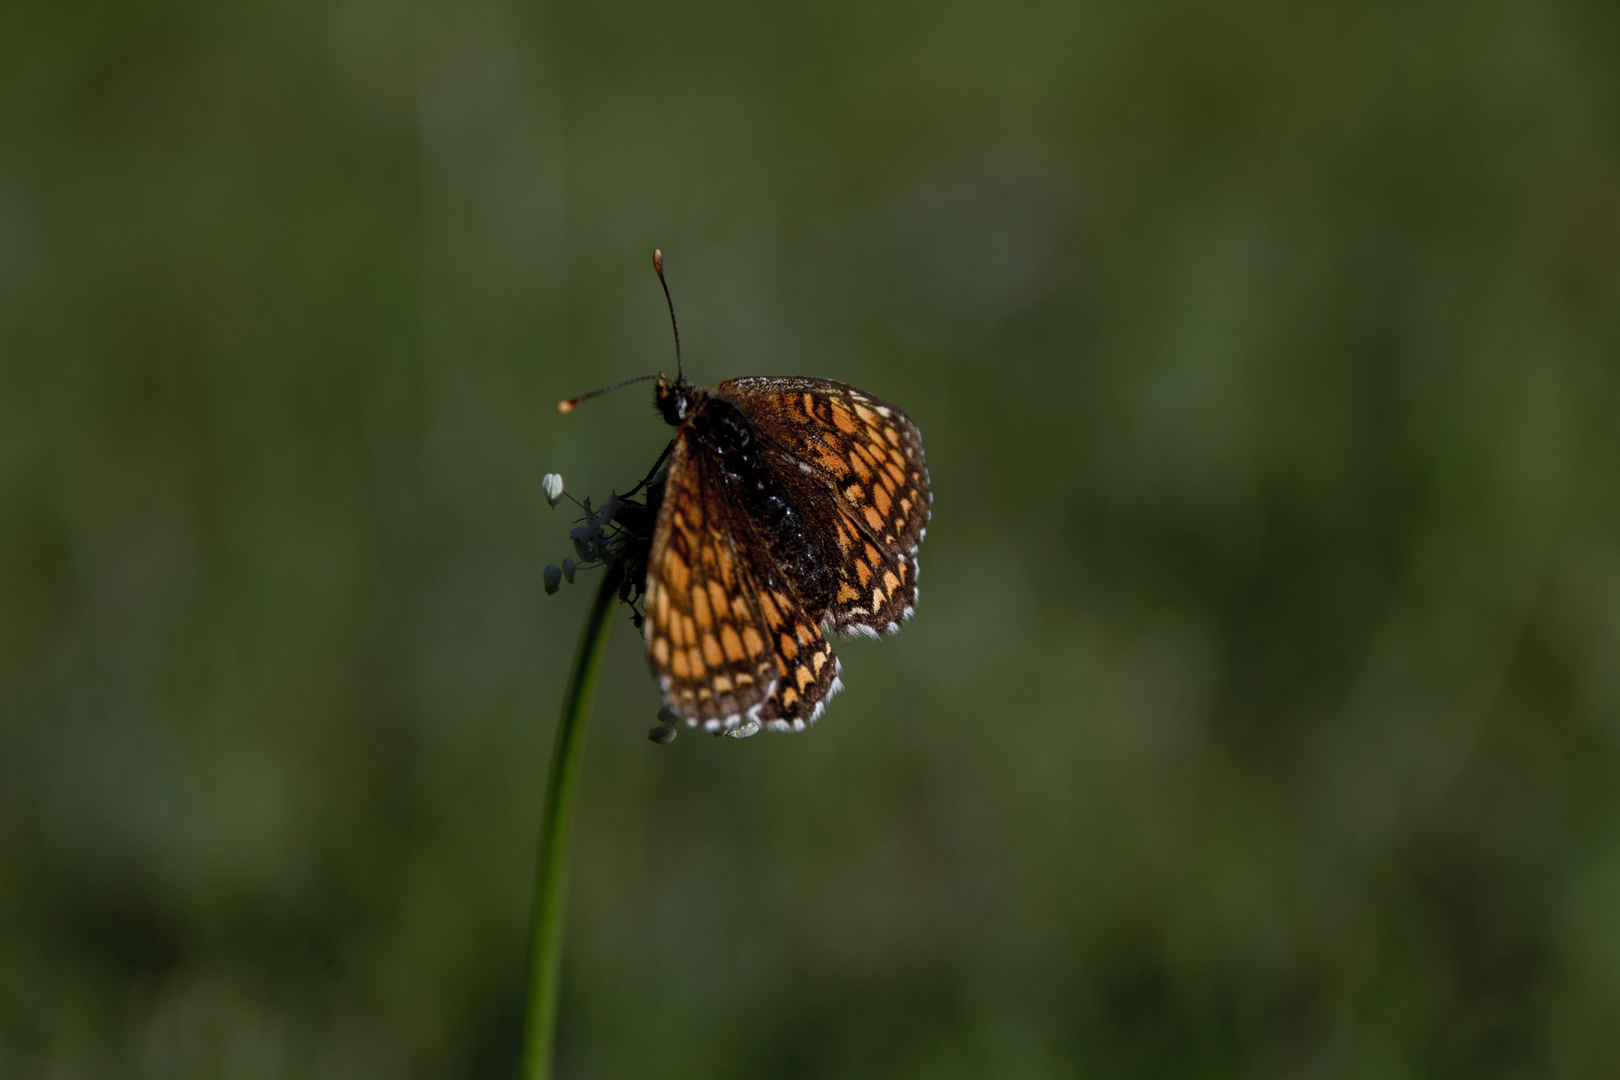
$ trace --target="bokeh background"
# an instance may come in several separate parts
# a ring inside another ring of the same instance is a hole
[[[611,645],[583,776],[561,1022],[564,1077],[1602,1077],[1620,1065],[1620,6],[1591,0],[1400,3],[860,3],[78,2],[13,1],[0,8],[0,1067],[3,1077],[502,1077],[515,1073],[539,787],[589,585],[544,596],[541,568],[569,553],[570,514],[543,502],[543,471],[598,497],[639,477],[667,439],[643,385],[559,418],[556,399],[673,364],[650,249],[664,248],[693,377],[799,372],[846,380],[902,405],[923,429],[936,497],[917,616],[896,639],[842,646],[847,690],[809,735],[649,743],[657,696],[623,614]]]

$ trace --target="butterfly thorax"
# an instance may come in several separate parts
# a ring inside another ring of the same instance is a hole
[[[661,375],[656,383],[655,404],[668,424],[685,429],[681,434],[696,441],[709,459],[720,466],[721,478],[728,486],[741,485],[752,493],[765,490],[769,476],[759,456],[761,451],[754,431],[742,413],[734,404],[683,378],[673,382]]]

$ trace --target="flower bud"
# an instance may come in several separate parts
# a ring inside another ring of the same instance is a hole
[[[555,473],[547,473],[542,477],[541,486],[549,505],[554,506],[561,500],[564,490],[564,485],[562,475]]]

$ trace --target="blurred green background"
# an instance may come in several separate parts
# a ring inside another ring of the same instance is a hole
[[[545,507],[542,472],[598,497],[639,477],[668,437],[641,386],[559,418],[556,399],[673,364],[650,250],[664,248],[693,378],[800,372],[845,380],[902,405],[923,429],[936,494],[917,618],[893,641],[842,645],[847,690],[809,735],[647,742],[658,698],[624,616],[612,639],[583,778],[561,1022],[564,1077],[1601,1077],[1620,1071],[1620,11],[1607,2],[670,4],[17,2],[0,15],[0,1077],[509,1077],[515,1072],[539,787],[588,586],[544,596],[540,570],[568,552],[569,513]]]

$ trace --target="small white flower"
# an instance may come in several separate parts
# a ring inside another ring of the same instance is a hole
[[[547,473],[542,477],[541,486],[549,504],[554,507],[561,499],[564,491],[564,485],[562,475],[555,473]]]

